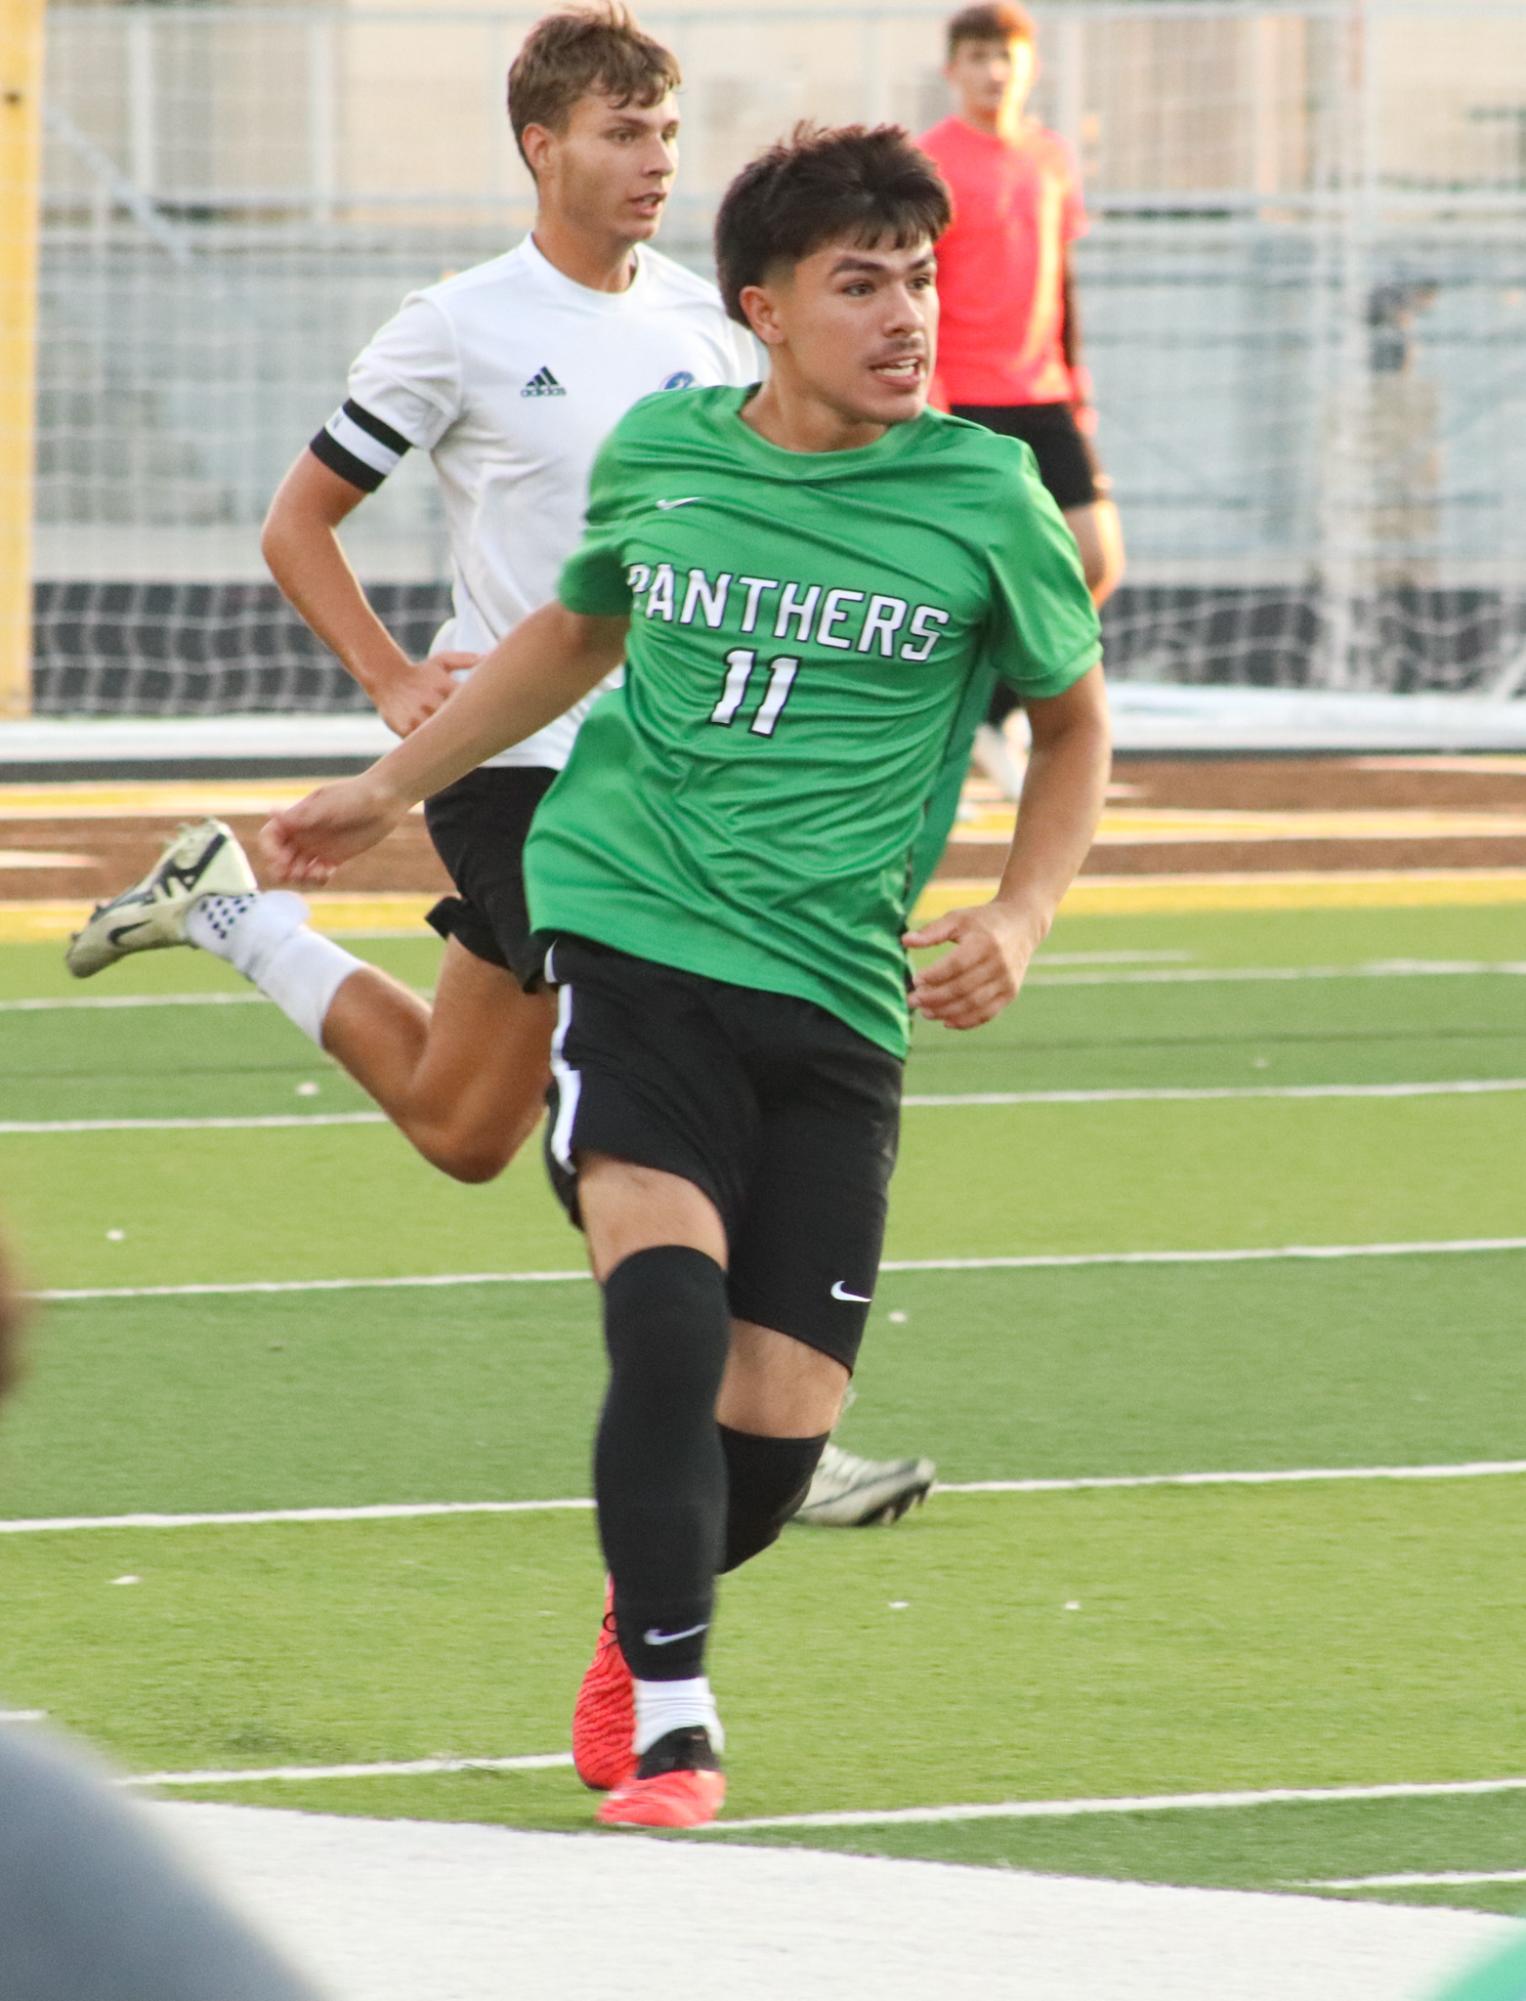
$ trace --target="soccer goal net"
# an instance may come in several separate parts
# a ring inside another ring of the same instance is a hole
[[[1526,15],[1510,0],[1092,0],[1038,9],[1042,72],[1035,112],[1069,139],[1081,163],[1092,227],[1075,252],[1084,334],[1100,418],[1097,443],[1123,517],[1130,571],[1106,614],[1111,671],[1154,681],[1385,690],[1526,691],[1526,597],[1519,551],[1526,493]],[[54,3],[47,16],[37,314],[30,703],[38,715],[340,710],[362,698],[274,592],[257,553],[259,522],[281,471],[341,398],[348,359],[407,291],[507,247],[528,224],[530,191],[503,117],[503,76],[533,12],[441,6]],[[741,161],[798,119],[895,119],[919,131],[944,115],[940,7],[714,4],[645,12],[686,66],[684,157],[664,247],[701,269],[718,192]],[[406,646],[422,651],[448,600],[447,554],[428,464],[415,458],[353,517],[346,544],[377,606]],[[5,203],[0,229],[27,228],[25,204]]]

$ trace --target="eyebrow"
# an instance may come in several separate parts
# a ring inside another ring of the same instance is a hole
[[[844,255],[838,259],[828,276],[834,276],[849,272],[880,274],[892,268],[885,260]],[[916,272],[934,265],[936,260],[933,252],[929,249],[909,268],[909,272]]]

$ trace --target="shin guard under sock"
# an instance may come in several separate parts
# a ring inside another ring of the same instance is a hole
[[[614,1587],[616,1626],[624,1656],[638,1681],[692,1680],[700,1676],[724,1534],[727,1471],[713,1412],[729,1345],[730,1316],[724,1271],[713,1259],[687,1246],[667,1245],[639,1251],[622,1261],[604,1282],[604,1322],[611,1374],[595,1447],[595,1487],[600,1535]]]
[[[830,1434],[804,1438],[782,1438],[751,1435],[720,1425],[719,1432],[727,1468],[728,1490],[725,1542],[721,1570],[731,1571],[772,1544],[803,1500]]]

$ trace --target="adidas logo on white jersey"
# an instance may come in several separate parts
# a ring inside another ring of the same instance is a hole
[[[533,375],[520,392],[522,397],[558,397],[567,395],[566,389],[561,385],[548,366],[543,366]]]

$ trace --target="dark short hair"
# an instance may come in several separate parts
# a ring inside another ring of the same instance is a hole
[[[782,263],[796,264],[829,242],[840,239],[867,245],[890,238],[898,249],[940,237],[951,222],[951,198],[933,163],[899,126],[825,128],[801,122],[788,137],[753,160],[731,182],[722,199],[715,222],[715,255],[720,288],[729,315],[747,325],[740,303],[742,289],[761,282],[769,270]]]
[[[1031,15],[1013,0],[989,0],[989,4],[977,4],[966,7],[950,19],[946,28],[948,54],[951,58],[959,45],[966,42],[1015,41],[1036,42],[1036,29]]]
[[[591,92],[601,93],[618,108],[634,102],[648,108],[682,85],[678,60],[668,49],[640,29],[631,11],[617,0],[605,0],[602,5],[575,8],[545,16],[531,30],[509,69],[507,91],[510,124],[522,158],[526,159],[522,133],[532,123],[554,131],[564,131],[575,102]]]

